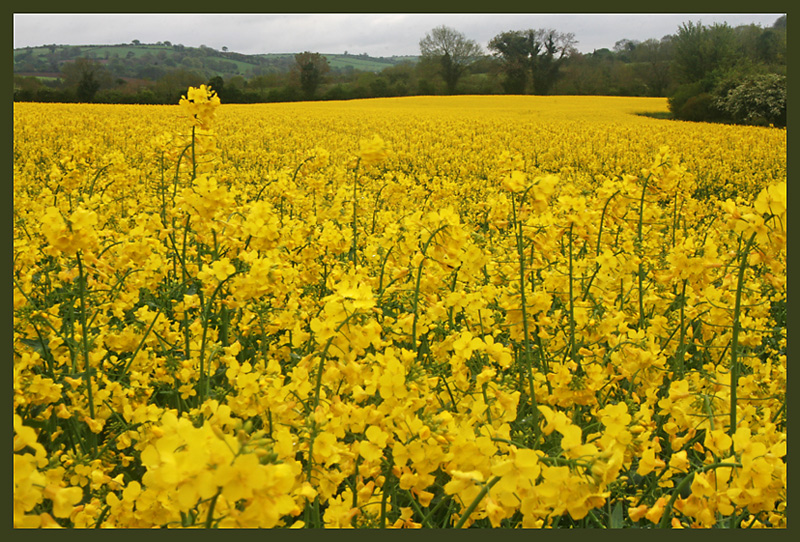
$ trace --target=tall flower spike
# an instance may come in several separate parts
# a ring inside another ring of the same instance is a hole
[[[215,91],[205,85],[200,85],[200,88],[189,87],[186,95],[182,96],[179,105],[184,108],[190,116],[192,116],[197,126],[205,130],[209,129],[216,113],[217,108],[221,102]]]

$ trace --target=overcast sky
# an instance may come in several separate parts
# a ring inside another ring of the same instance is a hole
[[[733,27],[751,23],[769,28],[781,14],[706,14],[702,13],[636,14],[623,13],[567,14],[455,14],[360,13],[296,14],[174,14],[156,13],[152,14],[14,13],[14,48],[49,44],[76,45],[120,44],[138,40],[143,43],[169,42],[194,47],[204,45],[218,50],[225,46],[230,51],[247,54],[313,52],[328,54],[348,52],[352,54],[366,53],[371,56],[419,55],[419,40],[435,26],[446,25],[459,31],[485,48],[492,37],[504,31],[534,28],[551,28],[561,32],[574,34],[579,51],[586,53],[603,48],[612,49],[617,41],[624,39],[642,41],[676,33],[681,24],[689,21],[706,25],[724,22]]]

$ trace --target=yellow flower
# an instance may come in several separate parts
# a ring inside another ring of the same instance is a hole
[[[659,523],[662,516],[668,500],[664,497],[660,497],[655,503],[646,513],[645,516],[648,520],[655,524]]]
[[[373,165],[384,161],[388,156],[388,151],[384,140],[380,136],[376,135],[371,139],[362,139],[359,144],[360,149],[358,154],[361,164],[366,165]]]
[[[690,466],[686,450],[681,450],[671,455],[669,463],[670,468],[678,472],[687,473]]]
[[[70,216],[70,223],[74,231],[77,230],[89,230],[98,223],[98,215],[93,211],[86,210],[85,208],[77,208]]]
[[[657,468],[663,468],[665,465],[664,461],[656,456],[656,449],[649,447],[642,452],[637,469],[637,473],[642,476],[645,476]]]
[[[521,192],[526,189],[527,177],[523,171],[512,171],[502,179],[502,184],[503,188],[511,192]]]
[[[453,501],[450,518],[458,521],[490,480],[494,481],[465,522],[537,529],[610,517],[590,510],[629,508],[630,520],[660,522],[678,482],[696,474],[692,495],[674,500],[675,526],[707,527],[741,518],[748,527],[786,526],[786,209],[786,130],[653,123],[632,112],[668,110],[664,98],[513,96],[409,97],[370,101],[220,106],[212,88],[190,88],[175,108],[21,103],[14,106],[13,310],[14,527],[133,528],[213,526],[223,528],[290,526],[376,527],[381,517],[393,526],[414,527],[441,501]],[[728,364],[739,263],[745,263],[739,318],[740,365],[736,434],[731,434]],[[70,445],[89,435],[104,452],[92,461]],[[648,478],[642,486],[627,482],[632,468]],[[191,117],[191,129],[175,124],[175,112]],[[531,427],[530,405],[538,405],[540,427]],[[740,252],[753,233],[757,241],[748,255]],[[350,257],[355,230],[359,252]],[[741,466],[709,468],[716,461]],[[53,434],[38,433],[52,421]]]
[[[337,449],[337,442],[336,438],[333,434],[326,432],[318,434],[314,441],[313,457],[315,461],[328,466],[339,461],[341,457]]]
[[[198,274],[198,278],[203,281],[209,281],[213,279],[219,282],[223,282],[233,274],[235,273],[236,269],[226,256],[215,261],[209,265],[204,265],[202,270]]]
[[[727,455],[730,450],[733,441],[726,431],[717,428],[716,430],[706,431],[704,442],[704,446],[715,454],[719,456]]]
[[[646,504],[642,504],[636,507],[632,507],[628,508],[628,514],[632,522],[638,522],[642,518],[643,518],[650,508]]]
[[[786,189],[786,183],[780,183],[771,185],[763,189],[758,195],[754,203],[754,209],[761,214],[772,214],[780,217],[785,215],[786,211],[787,194]]]
[[[390,526],[393,528],[422,528],[422,524],[417,522],[413,522],[412,518],[414,511],[412,507],[400,507],[400,517]]]
[[[203,129],[208,129],[215,116],[217,107],[220,105],[220,100],[215,91],[203,84],[198,87],[189,87],[187,94],[181,97],[179,104],[194,120],[197,126]]]
[[[58,487],[51,485],[45,488],[43,495],[52,501],[53,507],[53,513],[56,517],[63,518],[69,517],[73,510],[74,506],[82,500],[83,496],[83,490],[79,487]]]

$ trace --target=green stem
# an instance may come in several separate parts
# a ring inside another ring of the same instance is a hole
[[[678,217],[677,211],[678,203],[678,197],[677,193],[674,201],[673,212],[673,216],[671,238],[671,245],[674,249],[676,242],[676,233]]]
[[[204,528],[208,529],[212,527],[213,519],[213,513],[215,508],[216,502],[223,488],[219,488],[214,496],[213,496],[209,506],[209,509],[205,523]]]
[[[85,300],[86,294],[86,279],[83,268],[81,256],[81,252],[77,252],[76,257],[79,273],[79,296],[81,305],[80,318],[82,329],[82,348],[85,366],[83,379],[84,378],[86,382],[88,398],[90,417],[94,418],[95,416],[91,378],[91,372],[88,343],[88,331],[86,321],[86,304]]]
[[[424,527],[433,528],[429,521],[429,518],[434,511],[440,507],[444,500],[439,501],[439,503],[430,511],[428,515],[425,515],[423,511],[420,507],[410,490],[405,490],[409,497],[410,502],[412,506],[418,515],[422,518],[420,522]]]
[[[383,284],[384,277],[385,271],[385,267],[389,257],[395,245],[392,245],[386,253],[385,257],[383,259],[381,264],[379,277],[378,292],[377,296],[378,300],[382,294],[384,289]]]
[[[192,125],[191,153],[192,151],[192,176],[191,181],[194,181],[196,178],[197,162],[196,164],[196,147],[195,143],[196,131],[196,127]]]
[[[737,415],[736,411],[737,403],[737,392],[739,371],[738,354],[738,339],[741,327],[740,321],[741,303],[741,297],[743,286],[745,272],[748,262],[748,258],[750,250],[755,240],[756,233],[753,233],[747,242],[741,254],[741,259],[738,274],[733,320],[733,326],[731,348],[731,365],[730,369],[731,379],[730,385],[731,389],[730,394],[730,424],[729,431],[731,438],[735,434],[737,427]]]
[[[601,247],[601,238],[605,216],[607,211],[608,206],[610,202],[615,196],[619,194],[619,189],[615,193],[610,196],[604,205],[600,220],[598,232],[596,252],[596,256],[599,256]]]
[[[183,148],[177,159],[175,173],[173,181],[173,188],[172,201],[173,207],[175,202],[174,201],[176,196],[179,183],[179,175],[181,163],[186,151],[192,147],[193,143],[192,144]]]
[[[384,463],[384,482],[382,486],[382,494],[381,503],[380,522],[379,524],[382,529],[386,528],[387,514],[388,487],[392,485],[393,479],[392,470],[394,462],[390,453],[388,463]]]
[[[519,280],[520,286],[522,320],[524,340],[525,358],[529,387],[529,392],[532,410],[533,421],[532,426],[535,432],[534,437],[535,442],[538,438],[538,411],[535,393],[532,363],[532,356],[530,344],[525,291],[525,269],[523,239],[522,223],[517,221],[515,199],[512,194],[512,214],[515,226],[515,234],[520,267]]]
[[[460,529],[485,496],[495,484],[499,481],[501,477],[496,476],[483,486],[479,493],[463,513],[454,527],[456,529]]]
[[[684,324],[685,318],[684,310],[686,302],[685,301],[687,279],[684,279],[682,285],[680,312],[680,330],[679,345],[677,355],[677,365],[679,378],[682,379],[684,375],[684,364],[685,322]]]
[[[320,362],[316,381],[314,399],[314,411],[319,406],[321,387],[322,376],[324,371],[324,366],[327,355],[327,352],[333,340],[344,325],[346,325],[349,321],[356,313],[352,313],[345,318],[337,327],[333,335],[327,340],[324,348],[320,356]]]
[[[358,175],[358,171],[360,163],[360,157],[355,166],[353,185],[353,212],[352,235],[353,239],[352,252],[352,261],[354,268],[356,264],[357,244],[357,195]]]
[[[101,528],[102,524],[110,510],[111,507],[108,505],[106,505],[101,512],[95,523],[95,527],[93,528],[97,529]]]
[[[599,224],[597,239],[597,245],[595,253],[596,257],[600,255],[601,249],[601,238],[603,230],[604,222],[608,206],[610,202],[620,191],[617,191],[611,195],[604,205]],[[586,285],[582,298],[585,302],[590,291],[592,283],[597,274],[600,270],[600,265],[596,263],[595,270],[593,274]]]
[[[415,351],[417,350],[417,331],[418,309],[418,304],[421,279],[423,265],[426,257],[426,252],[431,242],[438,233],[447,227],[446,223],[435,230],[423,246],[421,250],[423,257],[419,264],[417,273],[413,303],[412,337],[412,346]]]
[[[643,238],[643,213],[646,189],[650,178],[649,174],[644,180],[640,201],[638,226],[637,233],[638,255],[640,259],[638,266],[638,279],[639,301],[639,329],[644,329],[644,305],[643,292],[644,268],[643,259],[644,255]]]
[[[199,404],[202,404],[208,391],[208,379],[205,373],[206,369],[205,364],[205,350],[211,309],[218,294],[221,290],[225,283],[240,272],[234,272],[218,284],[209,299],[202,312],[203,328],[199,353],[200,373],[200,392],[198,396]],[[209,358],[209,366],[211,359]]]
[[[574,224],[570,224],[569,235],[569,258],[568,262],[569,270],[569,281],[568,285],[569,297],[569,314],[570,336],[569,356],[573,360],[575,360],[575,328],[573,286],[573,228]],[[580,372],[580,364],[578,362],[579,368]]]
[[[670,499],[666,505],[660,522],[658,528],[662,529],[667,528],[671,518],[671,514],[674,504],[678,497],[692,482],[694,477],[687,474],[673,491]],[[737,463],[715,463],[710,465],[706,465],[698,469],[695,473],[702,473],[708,470],[719,468],[733,468],[742,467],[742,465]]]
[[[183,242],[180,256],[178,253],[177,246],[175,246],[175,255],[181,263],[182,284],[187,284],[188,278],[188,271],[186,265],[186,256],[187,240],[191,215],[187,215],[186,222],[184,227]],[[187,317],[186,311],[184,311],[183,319],[184,335],[185,359],[190,360],[190,323]]]
[[[143,336],[137,347],[133,353],[130,359],[123,369],[122,374],[126,374],[132,365],[138,353],[144,345],[146,340],[148,336],[152,330],[156,322],[162,311],[163,307],[158,307],[156,314]]]

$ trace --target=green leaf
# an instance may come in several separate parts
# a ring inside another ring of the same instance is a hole
[[[611,512],[610,517],[610,528],[615,529],[619,529],[624,527],[622,506],[621,502],[617,502]]]
[[[43,343],[41,339],[36,339],[20,338],[20,342],[30,347],[41,355],[49,354],[49,349],[48,345]]]

